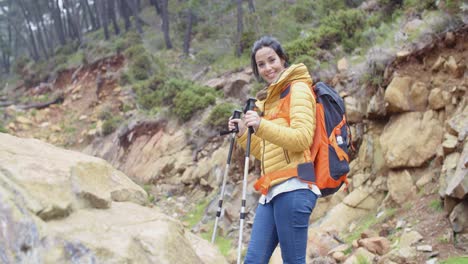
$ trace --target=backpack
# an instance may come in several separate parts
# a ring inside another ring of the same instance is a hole
[[[351,138],[350,128],[346,120],[346,114],[344,101],[334,89],[321,82],[317,82],[311,89],[316,101],[316,128],[312,145],[310,149],[311,153],[311,158],[314,163],[314,168],[316,180],[316,184],[322,193],[322,197],[330,195],[339,190],[344,182],[348,186],[347,175],[350,169],[349,165],[348,146],[350,146]]]
[[[320,190],[323,197],[330,195],[339,190],[344,182],[348,186],[347,175],[350,169],[349,164],[348,147],[351,135],[349,127],[346,120],[345,105],[343,100],[334,89],[321,82],[317,82],[314,86],[310,86],[314,98],[316,102],[316,129],[314,135],[313,142],[310,148],[310,155],[313,166],[309,163],[299,164],[296,172],[298,176],[302,181],[315,184]],[[266,116],[267,119],[284,118],[290,122],[289,110],[290,104],[290,86],[289,84],[281,94],[281,101],[278,113],[271,116]],[[265,187],[268,188],[270,182],[282,177],[281,173],[267,179],[262,178],[256,182],[254,186],[256,190],[263,190],[265,193]],[[310,170],[313,170],[315,175],[310,175]]]

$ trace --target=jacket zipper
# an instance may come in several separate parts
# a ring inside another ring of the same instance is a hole
[[[263,147],[262,154],[261,165],[262,169],[261,167],[263,173],[262,174],[263,176],[266,172],[265,171],[264,162],[265,146],[265,140],[263,140]]]
[[[283,148],[284,155],[287,163],[288,165],[290,162],[289,154],[288,154],[287,150],[286,150]]]

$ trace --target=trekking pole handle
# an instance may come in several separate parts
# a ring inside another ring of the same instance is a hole
[[[246,105],[244,109],[244,115],[247,111],[251,110],[254,110],[255,106],[256,100],[255,98],[249,98],[246,103]],[[249,131],[250,133],[254,133],[253,127],[249,126]]]
[[[235,128],[232,130],[228,130],[222,131],[220,132],[220,136],[226,135],[228,134],[240,132],[239,131],[238,125],[239,124],[235,123]],[[232,117],[232,119],[239,119],[241,115],[242,112],[238,110],[234,110]]]

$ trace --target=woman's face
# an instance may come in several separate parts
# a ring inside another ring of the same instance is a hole
[[[270,84],[276,80],[281,72],[285,69],[284,65],[285,61],[279,57],[277,53],[273,49],[269,47],[263,47],[255,53],[255,59],[257,66],[259,75],[269,84]]]

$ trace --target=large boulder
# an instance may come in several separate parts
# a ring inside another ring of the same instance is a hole
[[[384,99],[387,104],[387,107],[390,112],[422,111],[426,108],[428,100],[429,92],[425,84],[425,83],[417,81],[415,83],[412,78],[408,77],[401,77],[397,76],[392,79],[386,90]]]
[[[2,224],[0,235],[0,262],[5,263],[166,263],[226,263],[218,250],[187,233],[180,222],[161,213],[158,209],[142,206],[148,199],[145,191],[120,172],[101,159],[75,152],[61,149],[34,139],[20,139],[0,132],[0,217]]]
[[[431,158],[435,156],[437,147],[442,143],[443,137],[443,127],[437,116],[437,113],[433,111],[428,111],[424,113],[418,112],[410,112],[392,117],[386,126],[380,138],[382,148],[386,164],[389,168],[412,167],[419,167]]]

